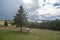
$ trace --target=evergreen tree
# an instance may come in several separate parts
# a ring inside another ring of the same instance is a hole
[[[6,20],[4,24],[6,26],[8,26],[8,24]]]
[[[14,23],[12,23],[18,27],[20,27],[20,32],[22,32],[22,27],[26,25],[27,19],[26,14],[24,10],[23,6],[20,6],[20,8],[16,14],[16,17],[15,15],[13,21],[14,19]]]

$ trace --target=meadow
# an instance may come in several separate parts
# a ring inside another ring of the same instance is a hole
[[[60,31],[49,30],[43,29],[37,29],[31,28],[30,32],[29,33],[27,32],[19,32],[19,28],[18,28],[11,26],[12,27],[8,26],[10,27],[0,27],[0,40],[60,40]],[[3,23],[3,22],[2,21],[2,23]]]
[[[4,20],[0,20],[0,24],[3,25],[4,24]]]

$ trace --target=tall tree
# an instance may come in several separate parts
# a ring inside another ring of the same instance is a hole
[[[27,20],[26,13],[24,10],[23,6],[20,6],[20,8],[16,14],[16,16],[14,16],[14,20],[13,18],[14,22],[12,23],[18,27],[20,27],[20,32],[22,32],[22,27],[26,25]]]

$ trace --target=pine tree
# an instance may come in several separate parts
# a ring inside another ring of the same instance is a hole
[[[20,6],[20,8],[16,14],[16,17],[15,15],[13,21],[14,19],[14,23],[12,23],[18,27],[20,27],[20,32],[22,32],[22,27],[26,25],[27,19],[26,14],[24,10],[23,6]]]
[[[8,26],[8,24],[6,20],[4,24],[6,26]]]

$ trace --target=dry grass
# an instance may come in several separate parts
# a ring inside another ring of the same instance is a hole
[[[18,32],[19,30],[19,28],[13,27],[0,27],[0,32],[1,36],[0,34],[0,40],[2,39],[3,40],[60,40],[60,31],[55,31],[42,29],[32,29],[31,27],[29,34],[27,33],[22,33]]]
[[[20,31],[20,29],[15,27],[16,26],[9,26],[7,27],[0,27],[0,40],[60,40],[60,31],[56,31],[43,29],[33,29],[31,28],[29,33],[21,33],[17,31]],[[5,23],[3,22],[5,21],[0,21],[1,24]]]
[[[0,24],[3,25],[4,23],[4,21],[0,21]]]

